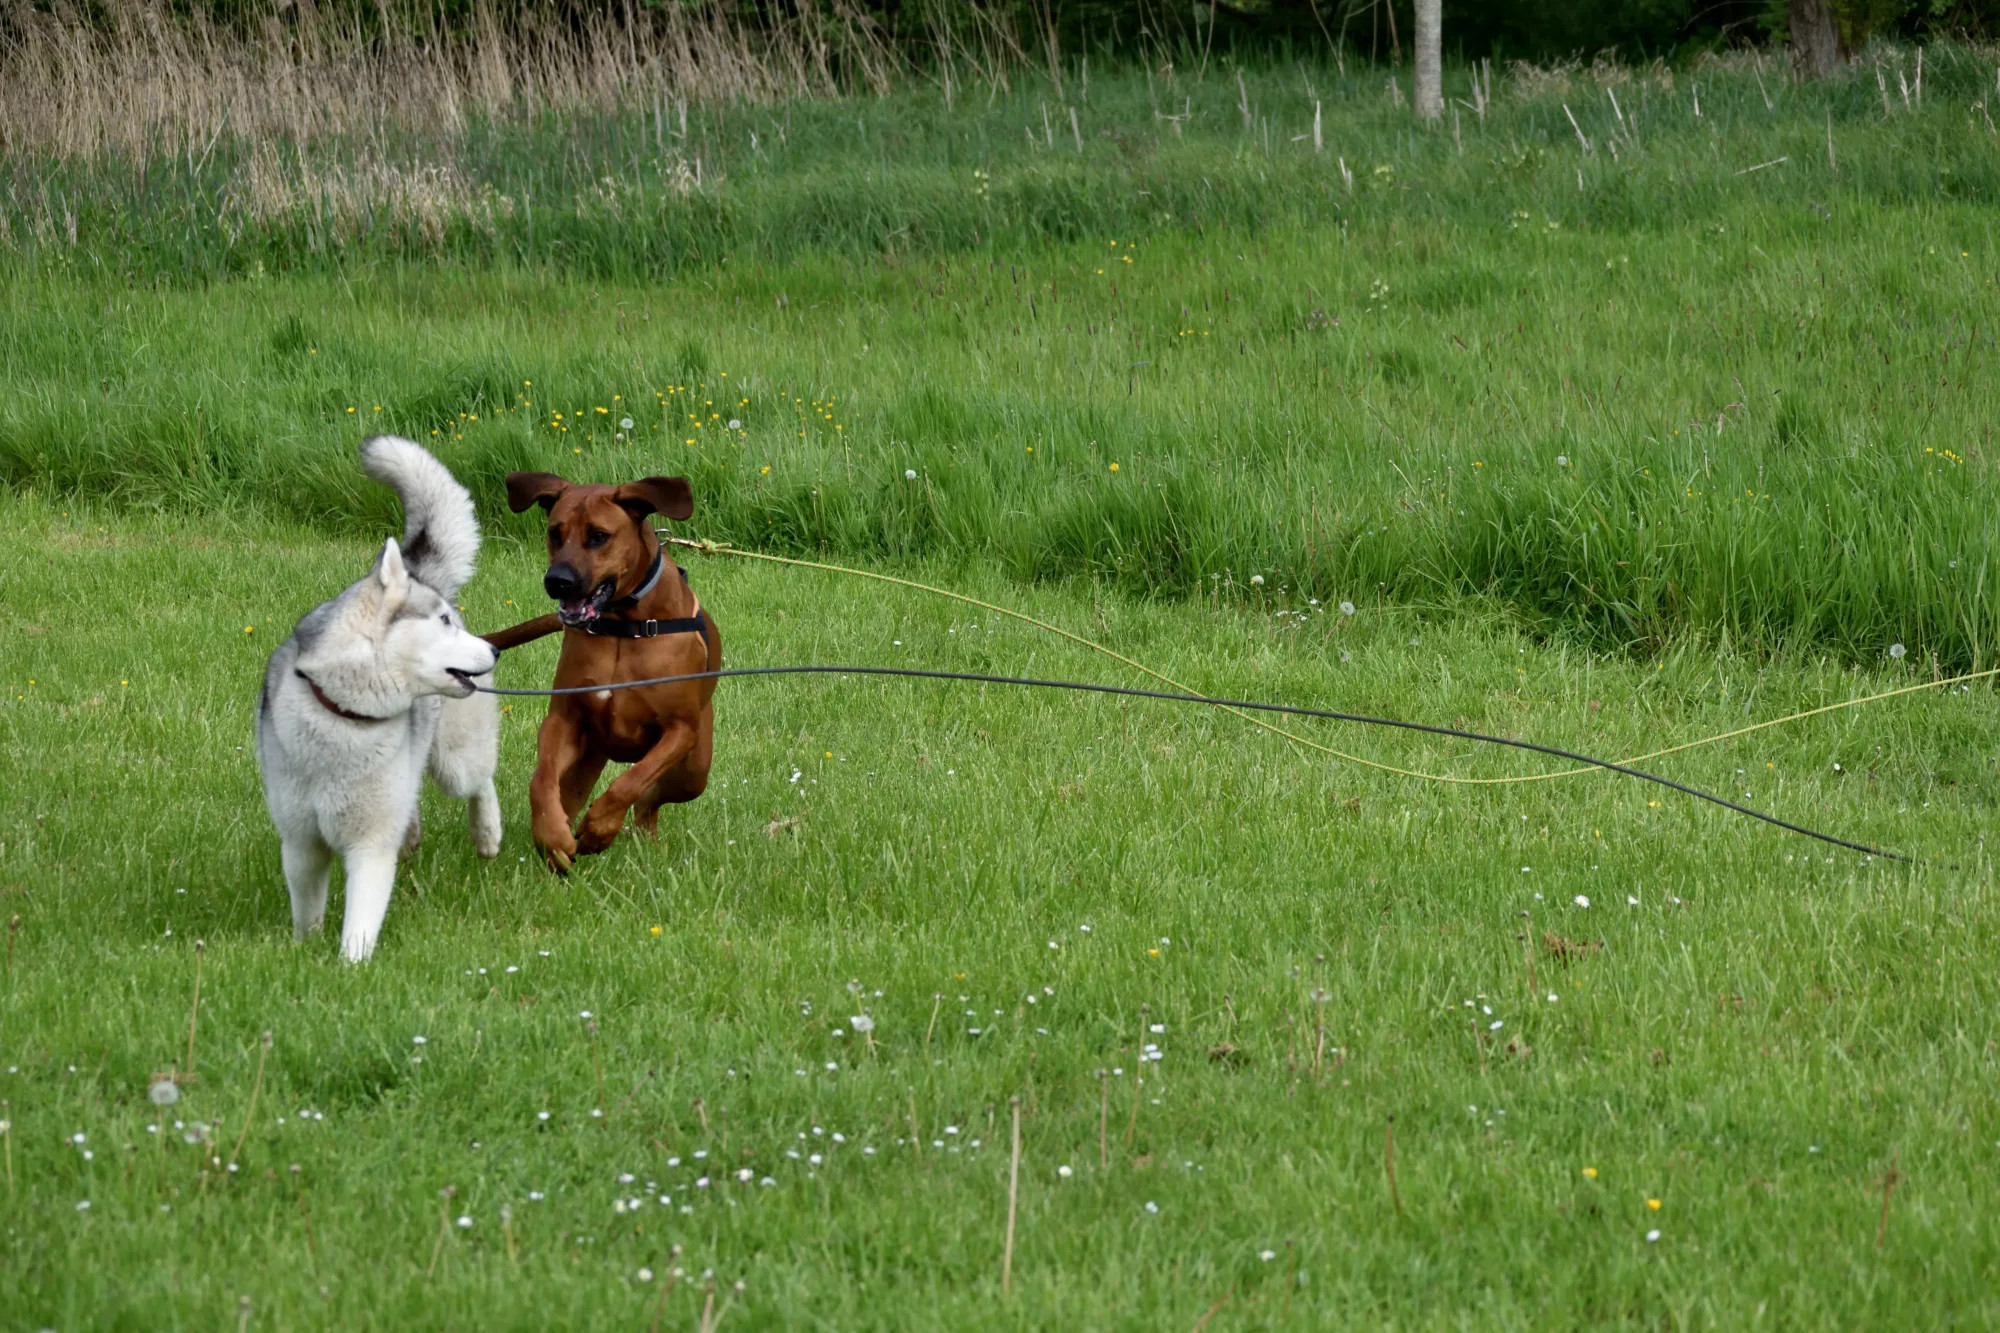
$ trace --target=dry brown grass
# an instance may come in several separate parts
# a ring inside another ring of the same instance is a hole
[[[85,24],[66,11],[38,12],[23,0],[0,12],[0,155],[77,159],[115,155],[137,160],[166,152],[195,162],[226,134],[248,142],[305,145],[329,138],[367,138],[390,128],[448,141],[473,117],[500,120],[541,111],[647,106],[664,117],[690,101],[757,101],[884,92],[911,71],[907,58],[870,19],[837,0],[767,29],[749,28],[718,9],[674,6],[556,19],[528,7],[504,23],[482,2],[466,32],[425,28],[422,17],[370,36],[305,0],[277,0],[251,34],[172,16],[155,0],[112,5],[103,24]],[[1019,50],[1004,22],[936,0],[924,13],[948,83],[958,66],[978,79],[1002,78]],[[441,177],[383,187],[409,193],[453,188]],[[275,179],[268,161],[259,179]]]
[[[1631,65],[1617,60],[1612,53],[1597,54],[1588,64],[1577,58],[1538,64],[1522,61],[1511,62],[1507,70],[1507,91],[1521,100],[1534,100],[1546,97],[1567,95],[1580,88],[1598,90],[1647,84],[1661,91],[1673,91],[1675,71],[1658,57],[1645,65]]]

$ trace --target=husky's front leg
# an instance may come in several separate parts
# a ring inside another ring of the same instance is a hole
[[[430,755],[431,772],[448,794],[469,801],[468,824],[475,847],[480,857],[497,857],[501,843],[501,812],[493,780],[497,763],[499,718],[496,699],[486,693],[444,701],[440,709],[438,724]]]
[[[350,963],[368,960],[374,950],[391,895],[397,863],[396,847],[352,847],[345,855],[345,909],[341,945],[342,958]]]
[[[500,851],[502,835],[500,804],[494,784],[489,776],[482,788],[471,796],[468,808],[468,823],[476,851],[481,857],[489,859],[496,857]]]
[[[331,850],[315,836],[284,839],[281,852],[283,867],[291,900],[295,939],[301,939],[322,926],[327,902],[331,857]]]

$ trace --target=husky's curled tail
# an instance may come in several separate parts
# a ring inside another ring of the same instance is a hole
[[[374,436],[363,442],[360,452],[361,467],[368,476],[394,489],[401,499],[406,519],[400,552],[411,577],[431,587],[452,603],[473,574],[481,540],[473,503],[468,492],[434,456],[413,441],[393,436]]]
[[[468,822],[476,852],[490,858],[499,852],[502,825],[493,779],[497,758],[498,714],[492,695],[474,692],[473,679],[492,671],[498,656],[490,644],[468,632],[455,601],[472,572],[480,541],[471,498],[443,466],[412,441],[386,436],[369,439],[360,450],[363,469],[398,492],[406,514],[404,544],[387,539],[370,574],[306,614],[269,660],[255,734],[268,808],[279,832],[296,933],[303,936],[324,922],[332,856],[342,857],[346,871],[341,953],[352,962],[366,959],[375,946],[390,897],[398,854],[417,844],[419,787],[425,768],[448,793],[469,802]]]

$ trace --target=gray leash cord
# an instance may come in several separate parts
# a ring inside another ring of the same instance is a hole
[[[1908,856],[1835,837],[1731,801],[1701,789],[1637,769],[1551,746],[1428,724],[1323,709],[1093,683],[907,668],[808,665],[725,669],[606,684],[542,690],[497,688],[468,682],[476,691],[501,696],[528,697],[560,697],[733,677],[792,675],[881,676],[1055,689],[1275,713],[1411,731],[1508,747],[1593,766],[1662,786],[1800,835],[1868,856],[1908,863]]]

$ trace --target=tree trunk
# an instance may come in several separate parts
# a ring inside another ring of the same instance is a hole
[[[1826,78],[1837,71],[1843,56],[1839,32],[1829,0],[1788,0],[1787,14],[1794,68],[1800,76],[1806,78]]]
[[[1432,121],[1440,119],[1443,113],[1441,58],[1441,0],[1415,0],[1415,39],[1414,104],[1419,120]]]

